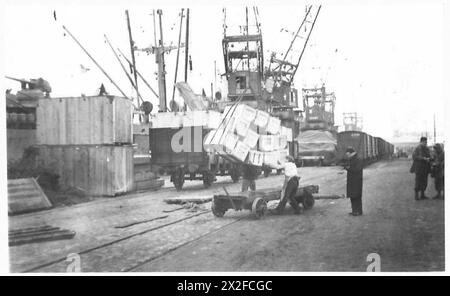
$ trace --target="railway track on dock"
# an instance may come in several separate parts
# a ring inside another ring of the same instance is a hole
[[[208,236],[220,231],[233,224],[246,219],[251,219],[247,213],[226,215],[224,218],[218,219],[214,217],[209,209],[203,209],[191,214],[187,212],[185,216],[172,216],[172,220],[162,224],[145,226],[144,224],[139,224],[134,232],[128,233],[116,238],[112,237],[95,245],[87,246],[71,252],[80,256],[81,266],[81,272],[131,272],[184,246],[188,245]],[[34,266],[29,265],[15,271],[28,273],[39,272],[65,272],[69,263],[65,253],[62,257],[60,252],[60,256],[46,261],[36,262]],[[312,181],[318,177],[324,177],[330,172],[321,172],[313,177],[306,176],[300,181],[303,183]],[[158,192],[175,192],[174,188],[163,188]],[[138,193],[126,199],[133,199],[143,195]],[[213,196],[217,192],[208,192]],[[220,181],[217,185],[224,185]]]
[[[211,210],[205,210],[164,224],[148,228],[126,236],[89,248],[80,251],[75,253],[86,258],[83,260],[89,260],[89,255],[95,252],[102,251],[102,249],[113,248],[134,238],[167,228],[202,215],[211,214]],[[120,268],[116,271],[125,272],[132,271],[144,264],[146,264],[171,252],[181,247],[221,230],[226,227],[243,219],[245,217],[240,217],[231,219],[219,227],[211,229],[199,235],[193,237],[183,242],[165,250],[161,253],[154,255],[148,254],[150,255],[128,265]],[[60,270],[57,266],[62,264],[66,264],[67,257],[60,257],[53,260],[19,272],[29,273],[45,271],[43,272],[53,271],[52,267],[56,267],[55,270]],[[91,272],[97,270],[82,270],[82,272]]]

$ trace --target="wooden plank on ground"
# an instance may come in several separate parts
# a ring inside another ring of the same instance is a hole
[[[194,203],[204,203],[208,202],[212,200],[212,196],[210,195],[206,195],[204,196],[184,196],[172,197],[164,199],[165,202],[169,204],[175,204]]]
[[[40,210],[47,209],[52,207],[51,203],[34,178],[24,178],[22,179],[18,179],[8,180],[8,192],[10,189],[12,194],[8,194],[8,213],[11,215]],[[23,186],[24,190],[21,192],[18,186]]]
[[[65,239],[70,239],[74,237],[76,233],[72,231],[68,230],[59,230],[57,231],[52,231],[22,236],[23,235],[17,236],[13,236],[9,238],[9,246],[14,246],[31,243],[41,242],[45,241],[49,241]]]

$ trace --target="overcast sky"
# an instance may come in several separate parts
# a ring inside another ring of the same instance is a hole
[[[433,115],[435,114],[439,135],[444,131],[444,1],[424,1],[364,4],[349,1],[323,5],[295,79],[296,88],[319,86],[325,81],[327,90],[336,92],[336,124],[342,125],[342,112],[357,112],[363,117],[364,131],[391,140],[396,130],[402,133],[404,141],[407,134],[429,132],[430,137],[433,129]],[[111,42],[129,56],[130,52],[124,9],[129,8],[133,36],[138,47],[154,46],[152,9],[163,8],[164,41],[166,45],[178,43],[179,17],[180,9],[188,5],[173,3],[169,6],[152,5],[153,1],[145,1],[138,5],[110,5],[100,4],[87,6],[76,4],[56,5],[46,1],[35,4],[29,1],[16,3],[11,1],[4,6],[2,55],[5,75],[26,79],[42,77],[50,82],[53,89],[52,97],[65,96],[94,95],[102,82],[110,93],[121,95],[69,36],[64,36],[63,24],[70,30],[127,94],[133,93],[131,87],[110,49],[104,41],[103,34],[107,34]],[[196,93],[201,93],[202,88],[210,95],[210,83],[217,83],[217,89],[224,88],[220,76],[214,74],[214,60],[217,64],[218,75],[224,71],[221,41],[223,34],[223,4],[190,5],[190,40],[189,45],[193,63],[193,71],[189,73],[189,82]],[[265,53],[268,58],[271,51],[282,52],[286,50],[292,37],[289,32],[279,32],[282,28],[292,32],[296,30],[304,15],[306,2],[298,1],[279,5],[274,2],[258,3]],[[140,52],[137,57],[137,67],[153,87],[157,88],[155,57]],[[245,23],[244,6],[227,5],[227,21],[229,25]],[[168,98],[172,97],[172,84],[174,77],[176,49],[167,56],[167,88]],[[158,101],[140,81],[140,87],[146,99],[157,105]],[[180,54],[179,80],[183,80],[184,50]],[[4,87],[16,91],[19,85],[10,81],[3,81]],[[81,65],[90,71],[83,71]]]

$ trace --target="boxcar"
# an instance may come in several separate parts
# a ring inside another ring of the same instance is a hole
[[[366,133],[357,131],[346,131],[338,133],[337,140],[337,161],[338,163],[343,161],[347,147],[352,146],[356,151],[361,159],[365,161],[369,159],[370,156],[369,151],[369,137]]]
[[[383,139],[379,137],[374,137],[370,135],[363,132],[355,131],[346,131],[338,133],[337,148],[338,149],[337,156],[337,163],[342,162],[345,156],[345,151],[349,145],[350,146],[354,147],[357,152],[359,156],[366,164],[376,160],[385,159],[389,159],[392,155],[394,151],[394,146]]]

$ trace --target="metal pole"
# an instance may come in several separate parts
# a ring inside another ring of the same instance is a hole
[[[64,25],[63,28],[69,35],[80,47],[94,63],[102,72],[110,81],[119,91],[124,97],[130,100],[130,99],[120,88],[112,79],[106,72],[96,61],[88,52],[80,43],[71,33]]]
[[[153,20],[154,36],[154,44],[155,44],[154,46],[156,47],[158,45],[157,42],[156,25],[156,20],[155,11],[153,8]]]
[[[126,17],[127,21],[128,32],[129,36],[130,47],[132,60],[133,71],[135,83],[135,87],[137,94],[138,92],[138,83],[136,70],[136,66],[134,50],[134,44],[131,31],[131,26],[130,21],[129,14],[128,10],[125,10]],[[138,108],[139,106],[139,99],[138,101]]]
[[[160,35],[159,46],[156,51],[158,66],[158,75],[159,91],[160,107],[160,111],[165,112],[167,111],[166,91],[165,72],[164,49],[163,37],[162,14],[162,10],[158,8],[157,12],[159,16]]]
[[[142,103],[143,101],[143,99],[135,85],[131,77],[128,73],[125,67],[114,49],[105,33],[104,36],[104,37],[112,51],[118,61],[120,65],[130,82],[133,87],[136,91],[138,96],[141,100]]]
[[[216,61],[214,61],[214,89],[217,90],[217,70]]]
[[[179,34],[178,44],[176,60],[175,73],[173,86],[172,101],[174,101],[175,87],[177,80],[177,76],[179,59],[179,55],[181,43],[181,39],[182,27],[183,19],[184,9],[181,9],[180,25]]]
[[[246,89],[247,87],[247,80],[250,88],[251,71],[250,73],[250,57],[249,40],[249,31],[248,14],[248,7],[246,7],[246,27],[247,45],[247,59],[248,81],[246,78]]]
[[[189,12],[190,12],[189,8],[187,8],[186,23],[186,28],[185,47],[185,66],[184,81],[187,82],[188,72],[188,65],[189,61],[188,61],[189,43]]]
[[[434,123],[433,121],[434,127],[434,142],[436,145],[436,122],[435,118],[436,120],[435,115],[434,113],[433,119]]]
[[[299,58],[295,69],[291,77],[293,78],[295,75],[299,65],[302,57],[306,48],[308,42],[312,32],[318,16],[321,8],[321,5],[320,5],[317,12],[315,17],[308,35],[303,48],[301,54]]]
[[[136,72],[138,75],[143,81],[156,97],[159,98],[158,94],[155,91],[145,79],[136,68]],[[131,61],[126,57],[120,49],[118,49],[119,52],[122,56],[127,62],[130,66],[132,65]]]
[[[296,34],[290,44],[290,45],[287,50],[283,58],[283,61],[285,61],[287,56],[293,45],[293,44],[298,36],[298,35],[306,20],[309,14],[312,7],[312,4],[307,11],[304,18],[297,31]]]
[[[214,101],[213,90],[213,84],[212,81],[210,85],[211,91],[211,100]]]

